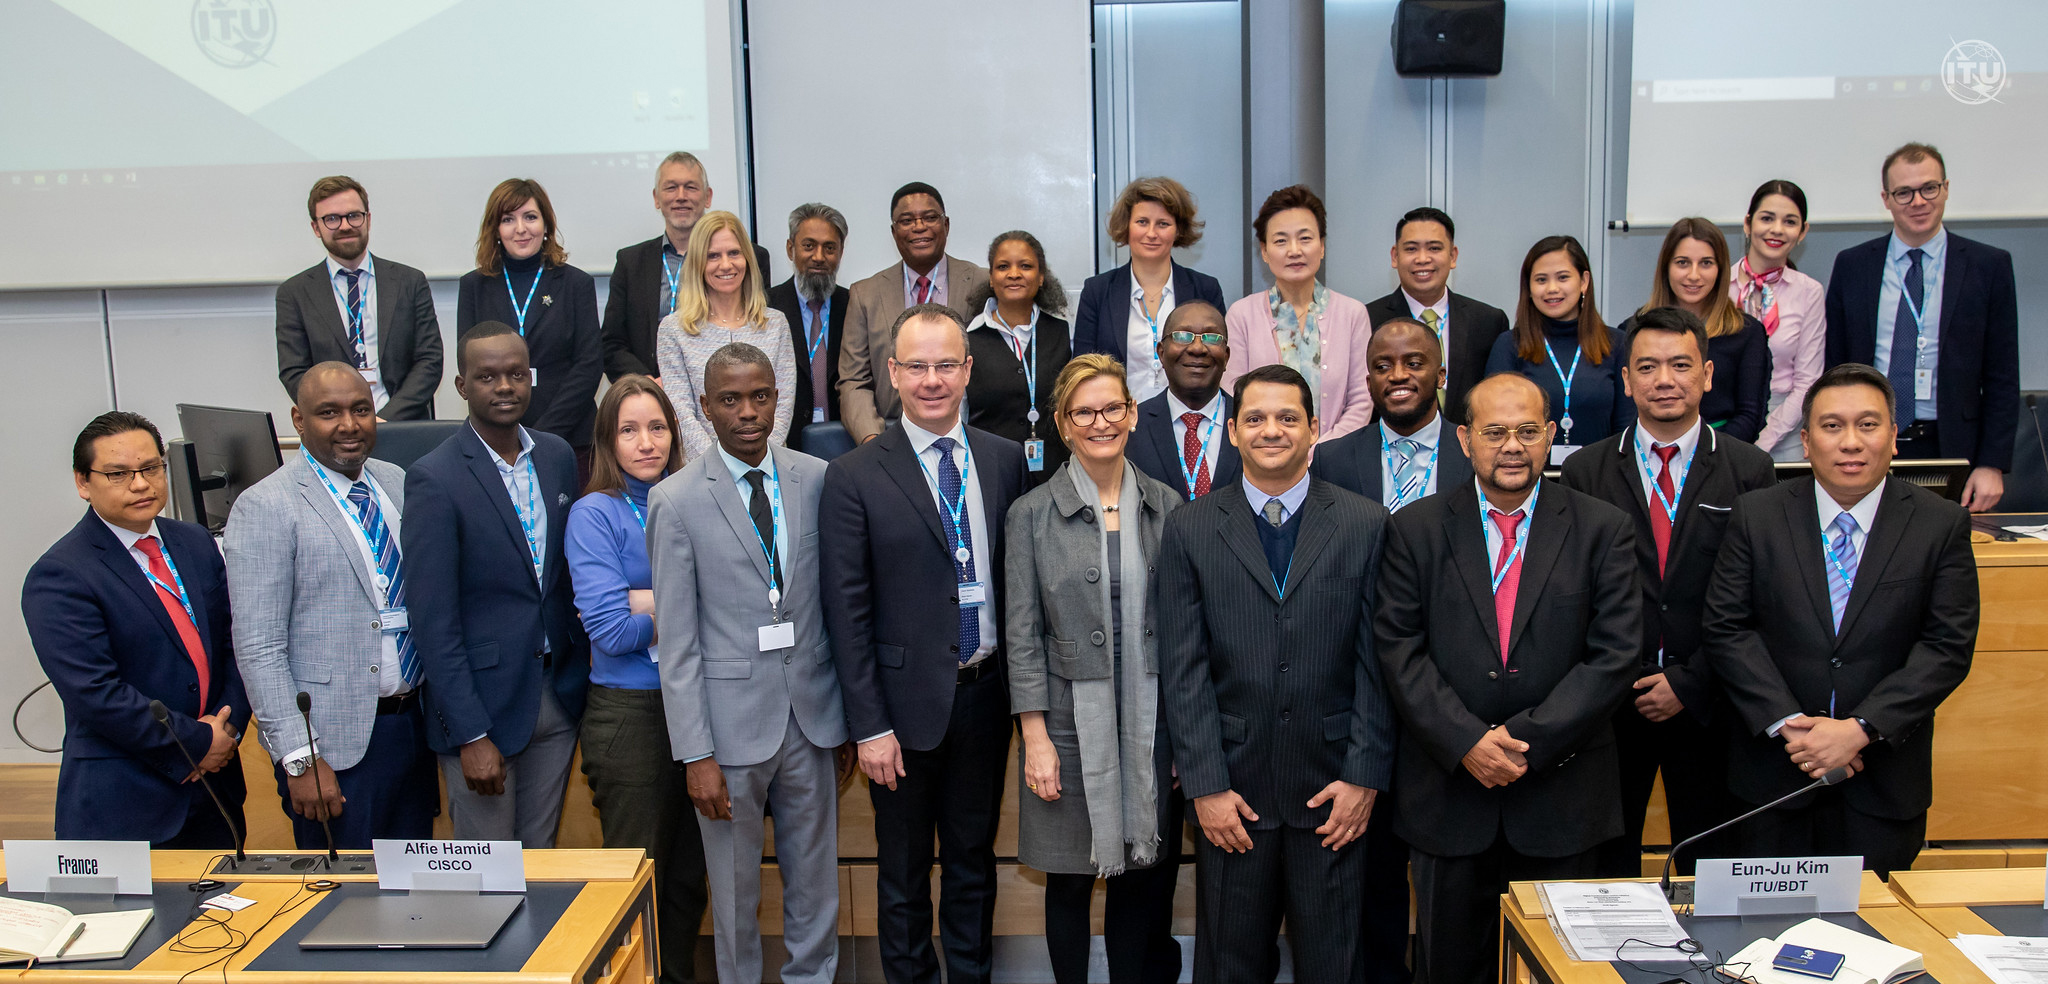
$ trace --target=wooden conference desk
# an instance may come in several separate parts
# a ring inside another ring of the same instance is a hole
[[[125,960],[51,965],[24,972],[0,969],[28,981],[176,984],[180,979],[283,984],[349,984],[356,981],[394,984],[450,975],[466,984],[648,984],[654,980],[652,865],[639,850],[527,850],[528,902],[489,949],[456,951],[323,951],[324,969],[293,966],[299,951],[291,941],[315,923],[325,898],[303,899],[300,876],[219,877],[234,893],[257,903],[226,917],[230,926],[253,935],[248,945],[221,965],[218,953],[179,953],[160,941],[178,929],[166,912],[184,912],[184,884],[199,879],[219,853],[200,851],[158,851],[153,853],[153,875],[158,887],[158,917]],[[504,952],[521,918],[552,921],[531,926],[521,952]],[[333,894],[374,889],[374,876],[334,875],[344,886]],[[219,931],[195,930],[188,934],[193,945],[214,946],[222,939]],[[499,963],[516,962],[516,967],[489,968],[494,956]],[[279,916],[294,901],[302,903]]]
[[[2048,870],[2039,867],[1966,871],[1918,871],[1894,873],[1891,889],[1909,909],[1938,931],[1945,940],[1960,934],[2019,936],[2048,936],[2048,909],[2043,909],[2044,881],[2048,881]]]

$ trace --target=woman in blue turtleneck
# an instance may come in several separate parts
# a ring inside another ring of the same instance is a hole
[[[536,181],[512,178],[499,184],[488,198],[477,243],[476,267],[459,280],[456,339],[477,323],[495,321],[514,326],[527,341],[532,376],[531,402],[521,424],[562,437],[576,452],[581,480],[590,478],[593,402],[602,370],[602,349],[593,279],[568,263],[548,195]]]
[[[1635,408],[1624,387],[1626,344],[1621,333],[1603,323],[1598,312],[1588,257],[1579,242],[1571,236],[1551,236],[1538,241],[1529,251],[1522,266],[1520,296],[1513,330],[1496,340],[1486,366],[1488,374],[1510,370],[1527,376],[1545,390],[1550,404],[1550,420],[1558,424],[1552,460],[1561,461],[1563,454],[1626,429],[1635,422]]]

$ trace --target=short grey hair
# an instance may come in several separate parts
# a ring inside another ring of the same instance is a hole
[[[790,213],[788,225],[788,239],[794,240],[802,223],[811,219],[821,219],[828,222],[834,229],[843,244],[848,234],[848,226],[843,214],[835,208],[821,203],[811,202],[799,206]]]
[[[697,171],[707,185],[709,184],[707,171],[700,159],[692,153],[680,150],[669,153],[661,162],[657,170],[657,176],[660,168],[670,165],[681,165],[689,167]]]
[[[969,347],[966,324],[960,314],[947,305],[935,303],[923,303],[906,308],[894,321],[890,330],[890,340],[892,353],[901,330],[911,320],[921,318],[942,319],[951,323],[960,333],[964,351]]]
[[[716,350],[705,363],[703,387],[707,394],[710,390],[710,380],[714,374],[744,366],[758,367],[767,371],[772,380],[775,375],[773,362],[762,350],[751,344],[743,342],[732,342]]]

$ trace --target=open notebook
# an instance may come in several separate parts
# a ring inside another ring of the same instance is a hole
[[[1815,984],[1815,978],[1779,970],[1773,966],[1773,959],[1784,944],[1830,951],[1844,955],[1844,965],[1832,979],[1833,984],[1893,984],[1926,973],[1921,954],[1860,932],[1814,917],[1788,929],[1775,939],[1760,939],[1749,944],[1728,961],[1727,975],[1766,984]]]
[[[122,958],[153,917],[153,909],[146,908],[76,915],[57,905],[0,897],[0,964],[25,962],[33,958],[38,964]],[[73,934],[82,925],[84,930],[73,940]]]

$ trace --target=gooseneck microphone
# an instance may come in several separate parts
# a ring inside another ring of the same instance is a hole
[[[1844,781],[1851,776],[1846,767],[1839,767],[1829,771],[1806,786],[1679,842],[1669,852],[1660,877],[1660,888],[1667,899],[1671,899],[1673,890],[1671,878],[1673,864],[1680,850],[1700,840],[1795,799],[1821,787],[1834,785]]]
[[[162,700],[151,700],[149,707],[150,713],[157,723],[164,728],[175,746],[179,749],[190,765],[199,782],[205,790],[233,834],[235,843],[235,862],[237,866],[248,860],[244,848],[244,834],[215,792],[197,762],[180,740],[170,721],[170,712]]]
[[[311,761],[308,767],[313,773],[317,794],[322,800],[322,816],[320,821],[328,846],[327,860],[330,869],[340,861],[324,804],[324,791],[318,769],[321,760],[314,737],[310,721],[311,697],[307,691],[297,693],[296,702],[304,723],[311,756]]]

